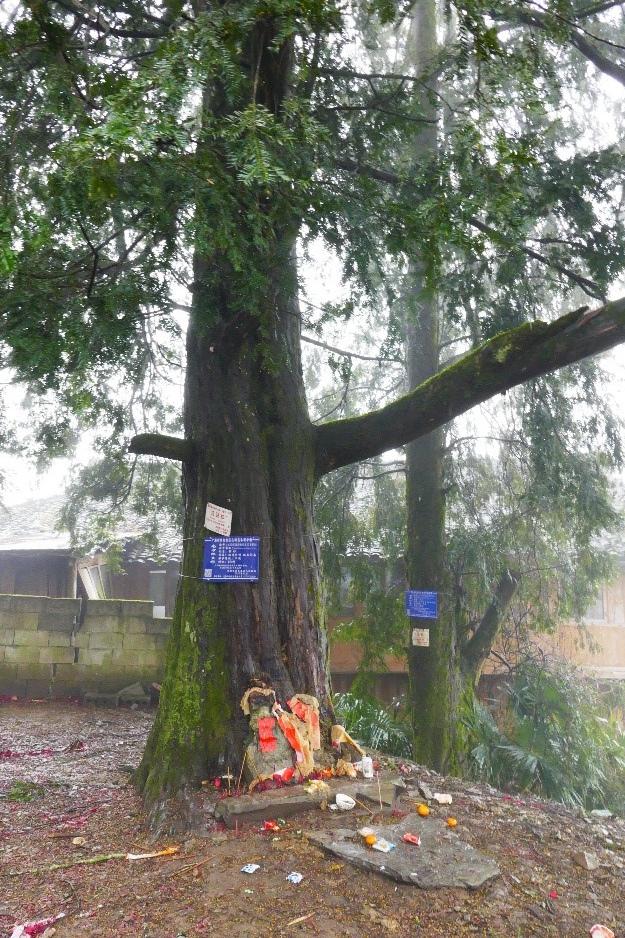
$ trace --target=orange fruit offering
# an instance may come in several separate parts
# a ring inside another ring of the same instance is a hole
[[[428,806],[422,803],[417,806],[417,813],[422,817],[426,817],[430,815],[430,810]]]
[[[455,828],[457,825],[457,819],[453,817],[449,817],[447,820],[447,823],[450,828]]]
[[[367,846],[373,846],[377,841],[377,836],[374,834],[369,834],[364,837],[364,841]]]

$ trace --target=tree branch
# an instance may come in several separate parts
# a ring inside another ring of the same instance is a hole
[[[465,667],[472,673],[478,676],[484,662],[490,653],[505,614],[517,589],[521,575],[508,569],[503,574],[497,586],[493,598],[472,638],[467,641],[462,651],[462,655]]]
[[[569,41],[578,51],[601,71],[613,78],[625,86],[625,66],[615,62],[598,50],[593,43],[589,41],[575,25],[562,17],[557,18],[569,27]],[[518,6],[512,14],[514,19],[528,26],[533,26],[546,31],[550,29],[548,18],[540,12],[534,9],[524,12]],[[505,14],[494,14],[495,18],[501,20],[509,19],[510,11]],[[593,37],[599,42],[604,41],[599,37]]]
[[[171,27],[171,23],[154,17],[148,17],[154,22],[159,23],[160,29],[149,29],[114,27],[105,19],[101,12],[93,12],[77,0],[56,0],[58,5],[74,15],[89,28],[96,31],[117,37],[154,39],[164,37]]]
[[[571,269],[525,245],[519,246],[502,237],[497,230],[479,220],[472,215],[469,220],[471,225],[489,236],[494,243],[498,242],[512,248],[517,247],[528,256],[566,276],[571,281],[575,283],[590,296],[600,300],[605,298],[603,293],[593,281],[578,274]]]
[[[376,362],[384,362],[401,363],[402,361],[399,357],[393,358],[387,358],[383,356],[369,356],[351,351],[347,351],[302,334],[301,339],[302,341],[319,347],[331,352],[347,358],[353,358],[365,361]]]
[[[520,251],[535,260],[557,271],[581,288],[590,296],[596,299],[604,299],[602,292],[596,283],[571,269],[523,244],[516,244],[495,229],[474,216],[469,216],[468,221],[470,225],[488,235],[493,242]],[[336,161],[337,168],[344,170],[396,186],[406,182],[399,175],[360,163],[348,158]]]
[[[574,17],[577,20],[587,18],[602,13],[622,4],[622,0],[605,0],[605,2],[598,2],[576,11]]]
[[[337,420],[315,427],[318,477],[343,465],[375,456],[425,435],[499,393],[595,354],[608,350],[625,341],[625,296],[588,313],[585,307],[567,314],[551,323],[535,321],[498,334],[389,405],[358,417]]]
[[[190,459],[193,454],[194,448],[192,442],[176,437],[153,433],[143,433],[133,437],[129,446],[129,452],[144,455],[151,455],[184,462]]]

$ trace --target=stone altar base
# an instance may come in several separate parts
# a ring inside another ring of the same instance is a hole
[[[229,829],[233,829],[238,825],[250,824],[255,825],[267,820],[291,816],[315,809],[328,797],[314,791],[308,791],[304,785],[297,785],[290,787],[277,789],[258,793],[246,794],[218,801],[215,806],[215,817],[223,821]]]
[[[370,825],[378,837],[382,837],[397,845],[388,853],[382,853],[366,847],[357,831],[349,829],[337,829],[333,831],[315,831],[307,834],[310,843],[364,870],[379,873],[398,882],[412,884],[424,889],[459,887],[476,889],[501,874],[495,861],[462,841],[457,833],[451,830],[444,821],[432,817],[424,818],[411,814],[396,825]],[[416,846],[402,842],[402,835],[408,832],[420,835],[422,845]]]

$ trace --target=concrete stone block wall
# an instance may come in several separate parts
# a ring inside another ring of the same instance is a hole
[[[152,603],[138,600],[87,600],[81,618],[81,599],[73,599],[0,594],[0,694],[33,697],[54,697],[83,696],[88,693],[113,693],[130,684],[139,682],[145,685],[162,680],[171,619],[154,619]]]

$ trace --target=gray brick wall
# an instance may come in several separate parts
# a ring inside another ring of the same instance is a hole
[[[87,693],[111,693],[137,681],[146,684],[162,679],[171,619],[153,619],[151,602],[127,600],[88,600],[81,620],[81,599],[73,599],[0,594],[0,694],[34,697],[55,697],[82,696]]]

